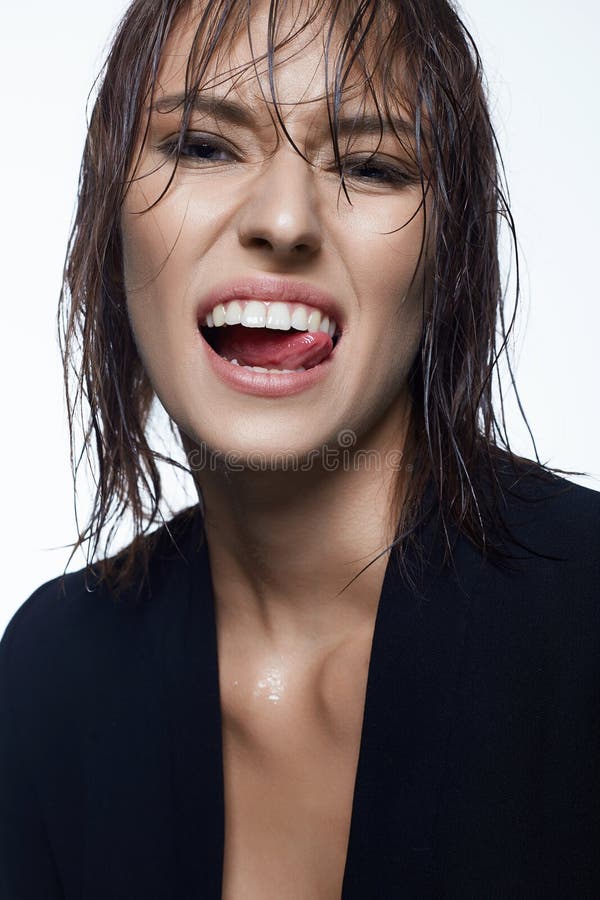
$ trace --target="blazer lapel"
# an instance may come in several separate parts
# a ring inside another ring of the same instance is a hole
[[[221,900],[221,892],[225,834],[224,823],[224,791],[222,749],[222,731],[219,688],[216,623],[209,561],[206,543],[198,546],[196,541],[192,551],[192,563],[186,602],[181,608],[165,644],[166,679],[170,727],[173,796],[175,815],[174,828],[176,856],[173,880],[176,887],[173,896],[177,899],[201,897],[205,900]]]
[[[441,571],[441,543],[432,523],[423,529],[424,544],[430,555],[430,563],[426,568],[421,597],[407,588],[389,560],[376,619],[368,677],[365,709],[342,896],[342,900],[388,900],[392,897],[424,899],[434,895],[436,878],[433,847],[438,799],[444,773],[455,691],[468,615],[468,604],[453,574]]]
[[[101,593],[97,602],[103,611],[94,624],[94,639],[91,647],[89,705],[83,755],[86,818],[85,823],[82,900],[175,900],[172,888],[174,865],[172,836],[176,820],[170,780],[170,740],[167,712],[171,698],[166,694],[163,676],[163,645],[172,616],[181,617],[180,599],[189,582],[180,565],[166,567],[166,581],[159,579],[153,586],[156,596],[145,596],[142,608],[135,610]]]
[[[140,612],[114,608],[109,597],[102,598],[110,610],[106,635],[98,635],[99,659],[91,668],[98,683],[88,721],[84,752],[86,818],[82,900],[181,900],[198,896],[206,900],[220,900],[224,839],[221,734],[215,621],[206,548],[194,546],[200,522],[196,520],[182,547],[185,556],[158,567],[158,576]]]

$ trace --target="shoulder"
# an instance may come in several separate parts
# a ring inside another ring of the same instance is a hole
[[[183,599],[197,518],[191,507],[149,535],[152,545],[147,576],[142,593],[134,587],[117,596],[104,581],[100,581],[93,565],[58,576],[40,585],[18,608],[9,621],[0,642],[0,664],[4,675],[21,694],[35,684],[41,689],[46,684],[56,687],[58,678],[84,680],[86,672],[97,676],[99,667],[108,672],[122,650],[128,654],[158,631],[165,619]]]
[[[548,561],[563,561],[565,570],[575,565],[579,568],[589,569],[590,573],[600,571],[600,492],[555,475],[531,467],[518,474],[506,470],[501,474],[502,496],[500,507],[501,518],[510,531],[518,546],[544,555]]]
[[[534,666],[552,681],[559,673],[570,682],[576,670],[586,680],[600,671],[600,492],[558,476],[546,477],[536,468],[517,474],[507,469],[500,476],[502,489],[497,513],[506,529],[502,542],[503,557],[499,561],[483,555],[469,540],[461,539],[457,542],[456,573],[478,637],[491,659],[497,659],[497,653],[512,661],[518,649],[523,667]],[[550,660],[553,676],[545,670]]]

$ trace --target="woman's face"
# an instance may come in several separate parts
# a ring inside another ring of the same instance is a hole
[[[183,93],[194,22],[175,31],[167,46],[156,94],[149,135],[121,216],[128,311],[138,349],[157,396],[178,426],[193,441],[243,461],[250,455],[304,454],[335,443],[339,431],[353,430],[358,445],[367,444],[374,428],[399,423],[407,406],[406,377],[418,349],[422,323],[422,270],[415,274],[423,236],[422,191],[415,165],[394,134],[365,133],[356,126],[353,135],[340,135],[340,153],[347,163],[346,183],[352,206],[340,189],[324,97],[323,30],[315,23],[280,52],[275,70],[277,96],[288,131],[314,167],[298,155],[282,133],[278,143],[275,116],[261,94],[270,99],[266,60],[245,70],[251,55],[245,28],[210,82],[210,93],[238,103],[244,113],[235,121],[201,107],[193,113],[182,157],[168,191],[151,211],[144,211],[163,192],[174,168],[167,151],[177,140],[181,112],[169,98]],[[226,377],[211,362],[209,347],[199,331],[198,310],[207,296],[229,281],[257,277],[288,279],[319,289],[333,298],[343,334],[313,380],[304,375],[301,389],[289,388],[297,373],[284,376],[253,373],[251,387],[234,383]],[[344,95],[340,116],[363,118],[377,109],[364,105],[364,86],[359,73]],[[267,26],[266,7],[253,15],[252,44],[255,58],[266,51]],[[288,379],[288,388],[269,394],[267,379]],[[364,162],[375,151],[378,158]]]

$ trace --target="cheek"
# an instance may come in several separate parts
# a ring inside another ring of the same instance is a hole
[[[127,206],[123,211],[121,218],[121,231],[124,284],[128,310],[130,314],[144,305],[148,286],[152,285],[151,268],[150,261],[155,258],[153,237],[149,224],[144,217],[136,217]]]
[[[152,212],[137,214],[140,206],[129,202],[122,212],[121,225],[125,285],[128,296],[133,300],[143,296],[159,276],[161,269],[167,256],[162,217]]]
[[[425,217],[420,207],[420,197],[415,190],[394,199],[380,198],[378,203],[365,204],[347,220],[347,243],[350,269],[362,295],[366,285],[370,285],[370,292],[379,294],[384,304],[391,293],[401,291],[401,297],[408,291],[413,278],[418,279],[417,265],[422,273],[421,249],[425,240],[424,229]]]
[[[158,221],[151,213],[137,216],[125,208],[121,222],[124,281],[128,318],[140,359],[155,388],[164,367],[161,360],[171,343],[169,328],[170,317],[167,307],[174,297],[174,276],[166,259],[165,244]]]
[[[421,297],[411,291],[404,298],[395,296],[395,305],[388,307],[389,313],[385,316],[378,315],[374,322],[374,330],[371,335],[369,359],[363,359],[363,367],[367,367],[373,380],[385,386],[384,393],[396,392],[405,382],[419,348],[422,332],[423,315]]]
[[[383,403],[391,399],[403,387],[420,345],[423,324],[425,257],[419,259],[423,238],[422,219],[417,218],[395,234],[363,236],[363,241],[356,241],[352,267],[355,288],[360,304],[356,325],[357,330],[355,344],[358,349],[356,377],[364,380],[364,373],[369,372],[367,392],[371,395],[370,402],[376,402],[377,393]],[[380,229],[390,231],[398,226],[398,216],[394,223]]]
[[[141,302],[161,305],[167,301],[171,309],[178,310],[193,279],[199,279],[199,268],[210,247],[212,238],[218,231],[218,218],[210,202],[198,192],[192,194],[185,184],[174,184],[155,206],[149,209],[153,201],[160,197],[164,187],[162,180],[157,183],[150,178],[142,184],[136,185],[124,207],[121,219],[125,285],[132,307]]]
[[[135,196],[125,205],[121,219],[124,281],[128,308],[137,328],[144,324],[137,320],[143,318],[155,323],[165,318],[168,312],[175,313],[179,312],[185,288],[186,268],[184,264],[186,253],[185,231],[178,211],[168,204],[140,214],[139,209],[145,209],[144,199]]]

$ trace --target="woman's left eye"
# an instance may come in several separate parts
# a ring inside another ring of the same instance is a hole
[[[376,158],[369,157],[362,160],[354,161],[352,165],[344,165],[343,173],[364,173],[351,176],[360,178],[375,183],[391,183],[403,185],[410,183],[411,179],[405,172],[394,166],[382,162],[378,162]],[[379,177],[369,177],[364,174],[365,170],[377,173],[379,173]]]

